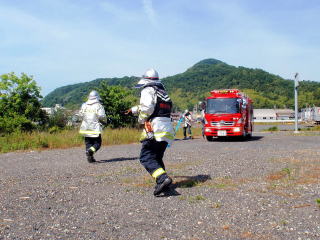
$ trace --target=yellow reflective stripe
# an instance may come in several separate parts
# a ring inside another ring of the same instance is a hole
[[[157,132],[153,134],[156,136],[154,137],[160,137],[158,138],[165,137],[169,139],[172,140],[174,139],[174,135],[172,133],[168,132]]]
[[[150,115],[142,112],[141,113],[140,111],[139,118],[144,119],[148,118]]]
[[[147,135],[145,131],[142,131],[142,133],[139,140],[142,141],[146,139]]]
[[[80,130],[79,133],[84,134],[99,134],[102,132],[98,131],[92,131]]]
[[[97,150],[93,147],[88,148],[90,149],[94,152]]]
[[[156,179],[156,178],[165,173],[167,172],[162,168],[159,168],[152,173],[152,177]]]

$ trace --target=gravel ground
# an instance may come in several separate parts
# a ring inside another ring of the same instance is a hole
[[[213,239],[320,239],[320,205],[316,201],[320,196],[320,136],[294,136],[284,132],[276,133],[256,133],[250,141],[228,140],[217,140],[210,142],[200,139],[175,141],[174,145],[167,149],[165,160],[168,172],[174,180],[171,190],[161,197],[153,197],[154,182],[138,162],[140,144],[103,147],[96,156],[98,164],[87,164],[82,147],[63,150],[25,152],[0,154],[0,239],[133,239],[138,240],[153,239],[188,239],[192,240]]]

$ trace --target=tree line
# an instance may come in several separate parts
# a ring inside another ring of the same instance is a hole
[[[67,110],[59,109],[49,116],[42,108],[41,101],[42,97],[40,93],[40,88],[36,83],[33,77],[23,73],[19,77],[14,73],[0,75],[0,134],[9,134],[14,132],[43,131],[55,132],[68,127],[68,122],[72,121],[75,114]],[[106,83],[102,83],[99,89],[91,88],[90,90],[97,90],[101,97],[101,102],[104,107],[108,117],[108,127],[115,128],[133,126],[136,121],[132,116],[125,116],[123,113],[138,101],[132,92],[132,90],[119,86],[110,86]],[[83,100],[86,101],[85,97]]]
[[[100,93],[103,105],[109,118],[108,126],[114,128],[129,126],[134,126],[135,122],[133,117],[124,116],[123,112],[137,103],[139,96],[139,91],[132,88],[139,78],[135,77],[111,78],[102,78],[89,82],[65,86],[57,89],[44,98],[40,94],[40,90],[32,76],[22,73],[20,77],[12,73],[1,75],[0,90],[0,134],[21,131],[44,130],[53,132],[66,127],[73,115],[70,111],[59,110],[49,116],[41,110],[42,106],[52,106],[60,104],[69,109],[79,109],[91,90],[96,90]],[[216,89],[237,88],[247,93],[254,103],[254,108],[294,108],[294,80],[287,80],[259,69],[253,69],[232,66],[215,59],[206,59],[194,65],[183,73],[162,79],[173,101],[173,111],[181,111],[185,109],[192,110],[195,105],[209,96],[211,90]],[[320,106],[320,82],[302,81],[299,87],[299,108],[311,106]]]

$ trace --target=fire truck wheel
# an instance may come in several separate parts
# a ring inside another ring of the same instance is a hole
[[[211,141],[209,142],[213,141],[213,137],[211,136],[206,136],[207,141]]]

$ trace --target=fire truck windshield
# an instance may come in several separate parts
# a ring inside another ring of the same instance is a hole
[[[215,98],[213,99],[209,99],[207,100],[206,109],[206,113],[213,114],[227,114],[240,113],[239,103],[239,99],[237,98]]]

